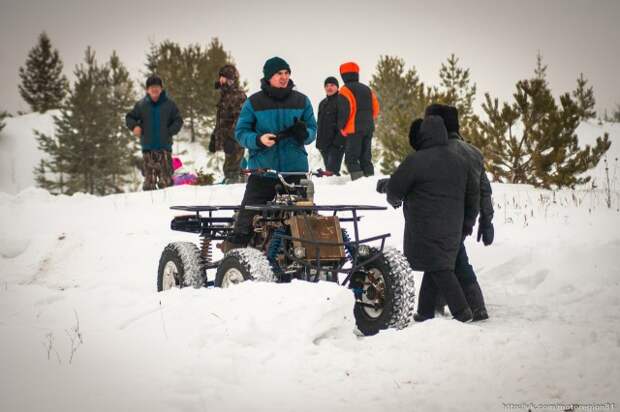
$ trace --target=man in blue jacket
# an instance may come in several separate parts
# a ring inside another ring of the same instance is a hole
[[[307,153],[304,146],[310,144],[315,140],[317,126],[311,103],[308,97],[294,89],[294,84],[290,77],[291,69],[287,62],[279,57],[272,57],[265,62],[261,82],[261,90],[248,98],[243,105],[236,125],[235,136],[238,142],[249,151],[248,169],[271,169],[281,172],[307,172],[309,168]],[[244,205],[262,205],[275,198],[276,176],[254,174],[249,177],[239,213],[236,221],[232,238],[222,246],[224,252],[234,247],[245,247],[251,238],[252,230],[251,223],[255,212],[244,209]]]

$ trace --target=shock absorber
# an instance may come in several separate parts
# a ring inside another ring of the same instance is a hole
[[[353,246],[349,243],[351,240],[346,229],[342,227],[341,232],[342,230],[342,237],[345,244],[345,255],[347,260],[351,261],[355,250]]]
[[[363,293],[363,281],[361,284],[358,278],[355,274],[351,274],[343,283],[344,285],[349,279],[349,286],[353,292],[355,297],[357,301],[361,301]],[[355,250],[354,246],[349,243],[351,241],[347,231],[345,228],[341,228],[343,240],[345,243],[345,255],[348,261],[352,261]]]
[[[281,236],[285,234],[285,229],[281,227],[275,230],[274,230],[268,249],[267,253],[267,257],[272,267],[276,273],[282,273],[279,265],[277,262],[277,256],[283,242],[283,240]]]
[[[200,248],[203,265],[207,266],[211,264],[212,262],[212,256],[211,239],[204,236],[202,236],[200,240]]]

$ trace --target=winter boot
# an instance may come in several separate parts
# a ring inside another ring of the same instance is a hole
[[[454,319],[459,321],[462,322],[468,322],[472,321],[473,317],[472,310],[468,307],[467,307],[453,316]]]
[[[428,317],[420,314],[416,312],[413,316],[414,321],[419,323],[434,318],[432,317]]]
[[[464,289],[465,297],[472,311],[473,315],[473,321],[478,321],[485,320],[489,318],[485,305],[483,295],[480,286],[477,281],[476,281],[468,285]]]
[[[233,249],[243,248],[247,247],[250,239],[249,235],[237,233],[234,233],[222,242],[216,245],[224,254]]]
[[[234,243],[229,240],[225,240],[222,242],[217,244],[216,247],[218,247],[222,252],[224,254],[233,249],[243,248],[246,246],[238,243]]]
[[[358,171],[354,172],[351,172],[350,177],[351,175],[351,180],[354,181],[362,177],[364,177],[364,175],[362,171]]]

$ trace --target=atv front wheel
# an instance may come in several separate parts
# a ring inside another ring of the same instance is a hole
[[[266,256],[259,250],[252,248],[241,248],[228,251],[220,263],[217,270],[215,281],[215,286],[224,288],[246,281],[250,280],[270,282],[275,282],[276,279],[270,264]]]
[[[393,248],[386,248],[381,256],[366,265],[362,276],[354,277],[352,286],[357,289],[357,297],[354,309],[354,315],[358,329],[366,336],[377,334],[380,330],[389,328],[402,329],[409,325],[414,310],[415,300],[415,289],[413,272],[404,256],[397,250]],[[371,249],[371,256],[379,252],[375,249]]]
[[[175,242],[167,245],[163,251],[159,263],[157,285],[157,289],[159,292],[170,289],[175,287],[180,288],[190,286],[197,288],[204,286],[205,272],[198,246],[190,242]]]

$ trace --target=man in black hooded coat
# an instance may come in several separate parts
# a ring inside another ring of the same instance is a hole
[[[443,120],[448,132],[449,146],[456,152],[467,158],[470,164],[470,175],[479,180],[480,204],[480,213],[478,228],[477,241],[482,240],[485,246],[492,244],[494,237],[494,228],[492,222],[494,212],[491,198],[492,192],[491,186],[484,169],[484,158],[480,151],[461,137],[458,116],[458,110],[452,106],[433,104],[426,108],[425,114],[440,116]],[[467,255],[463,237],[457,256],[455,268],[455,273],[464,292],[473,313],[474,321],[488,319],[488,314],[485,306],[483,294],[472,266]],[[473,231],[464,229],[464,235],[471,235]]]
[[[421,287],[418,306],[418,313],[423,316],[434,314],[436,292],[439,292],[445,297],[452,314],[459,321],[470,321],[473,315],[454,272],[455,262],[462,240],[464,231],[473,228],[479,205],[479,193],[467,190],[470,173],[470,164],[463,156],[448,147],[448,134],[442,119],[437,116],[426,116],[412,142],[416,152],[408,156],[400,165],[388,181],[385,190],[389,203],[397,208],[402,201],[405,218],[404,243],[404,252],[413,270],[425,271]]]

